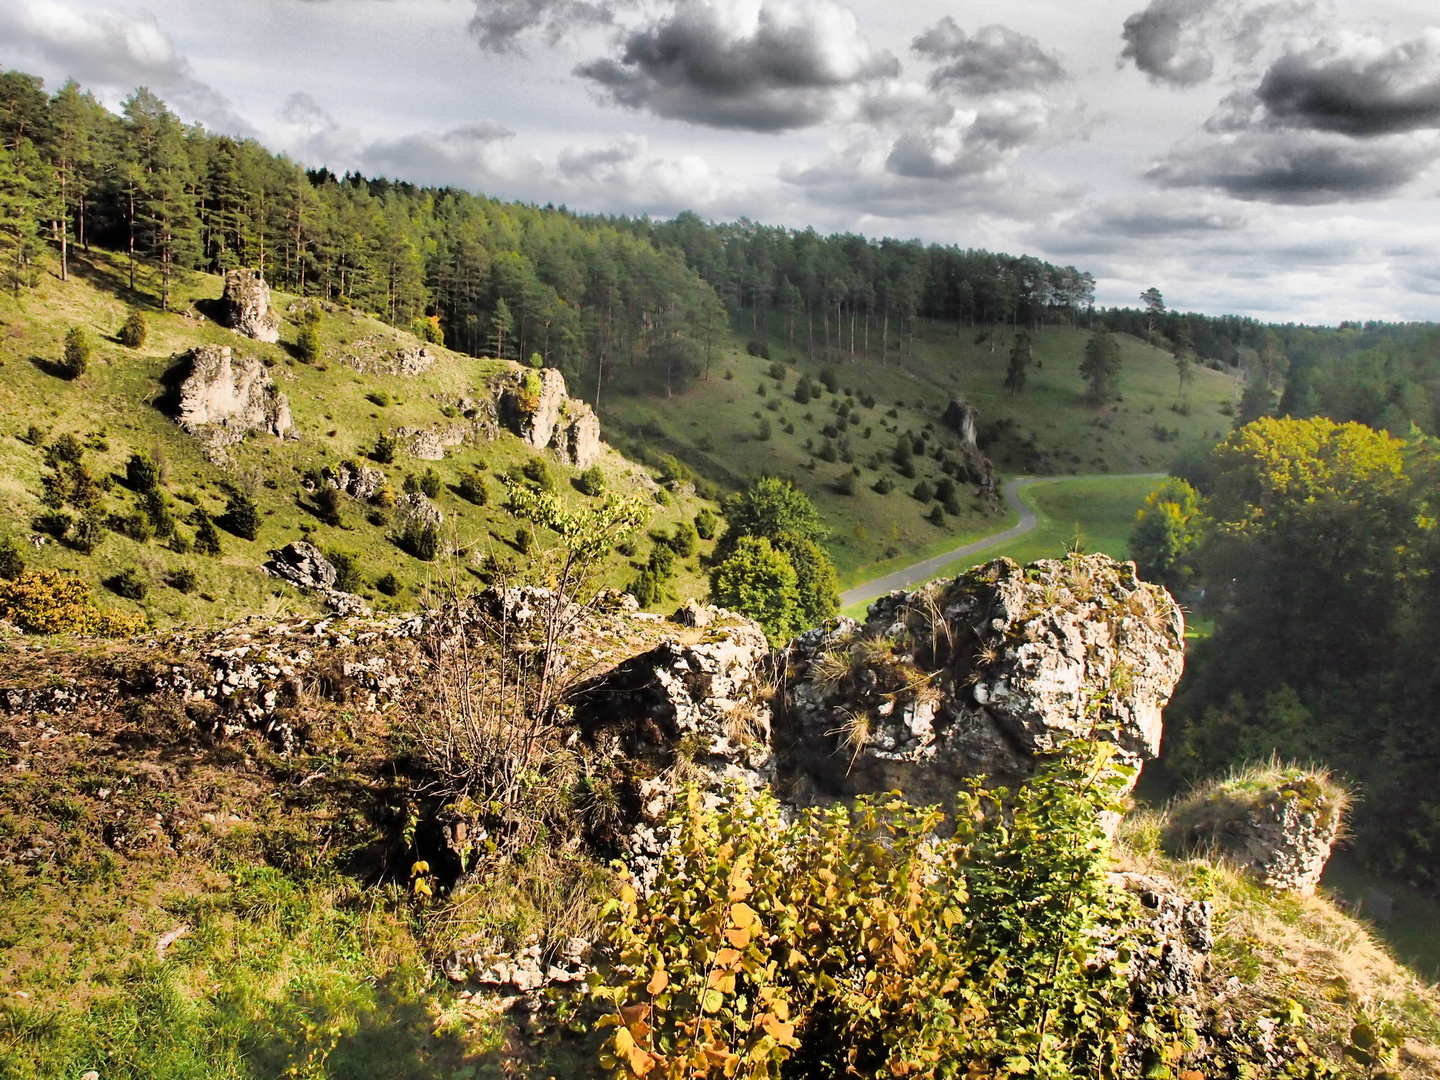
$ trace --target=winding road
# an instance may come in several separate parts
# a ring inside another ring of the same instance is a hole
[[[1019,521],[1011,527],[872,580],[841,593],[840,600],[842,608],[875,599],[892,591],[929,580],[948,564],[995,545],[1015,539],[1033,530],[1038,522],[1035,512],[1019,497],[1019,489],[1043,482],[1103,479],[1132,479],[1146,477],[1163,478],[1163,473],[1141,474],[1106,474],[1102,476],[1063,476],[1018,478],[1007,481],[1002,489],[1006,504],[1019,514]]]

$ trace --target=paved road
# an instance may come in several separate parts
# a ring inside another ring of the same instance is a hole
[[[1010,541],[1034,529],[1037,524],[1036,514],[1018,497],[1019,490],[1036,483],[1061,480],[1128,479],[1143,477],[1163,478],[1164,473],[1087,476],[1036,477],[1008,480],[1003,487],[1003,495],[1007,504],[1019,514],[1020,520],[1012,527],[911,565],[843,592],[840,598],[841,608],[875,599],[892,591],[930,580],[946,565],[997,544]]]

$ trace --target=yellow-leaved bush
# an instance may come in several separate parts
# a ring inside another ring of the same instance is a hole
[[[146,627],[145,618],[138,613],[99,607],[92,597],[89,587],[83,580],[52,569],[27,571],[14,581],[0,581],[0,618],[11,622],[27,633],[44,634],[70,633],[90,636],[117,637],[138,633]]]
[[[1120,767],[1108,759],[1114,747],[1090,745],[1070,751],[1020,792],[962,792],[947,837],[938,836],[939,809],[913,807],[894,795],[803,811],[789,821],[773,796],[733,791],[713,810],[694,790],[671,824],[676,836],[647,895],[628,887],[606,909],[611,963],[592,976],[592,995],[605,1014],[600,1064],[615,1078],[856,1076],[861,1077],[1118,1076],[1137,1053],[1127,1042],[1129,1014],[1127,899],[1105,879],[1107,842],[1097,811],[1114,808]]]

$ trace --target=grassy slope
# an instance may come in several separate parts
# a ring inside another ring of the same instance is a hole
[[[65,431],[102,437],[108,448],[85,455],[92,474],[121,473],[131,452],[156,452],[165,462],[166,489],[177,517],[190,512],[182,493],[214,514],[225,509],[224,482],[252,488],[266,521],[254,543],[223,533],[224,556],[216,559],[176,554],[157,541],[140,544],[113,532],[92,557],[50,543],[37,555],[21,543],[31,565],[73,568],[95,584],[124,567],[139,566],[153,586],[142,607],[157,624],[230,622],[252,612],[310,610],[312,601],[256,571],[269,550],[306,535],[321,548],[338,547],[359,554],[368,584],[390,570],[406,585],[399,603],[413,607],[440,564],[425,564],[401,552],[388,538],[389,530],[366,522],[369,509],[356,501],[346,509],[343,529],[324,525],[297,502],[304,471],[364,456],[384,429],[450,423],[440,410],[465,395],[476,397],[494,363],[439,350],[440,360],[430,371],[412,378],[362,374],[337,359],[360,338],[377,337],[389,347],[415,339],[362,314],[328,314],[321,329],[326,359],[314,367],[299,363],[286,348],[298,333],[293,314],[282,323],[280,345],[266,345],[239,338],[209,320],[147,310],[151,335],[141,350],[127,350],[113,339],[126,314],[123,260],[97,252],[88,259],[76,258],[69,284],[46,272],[34,290],[0,298],[0,501],[0,536],[24,537],[41,507],[36,496],[44,469],[40,451],[15,437],[35,423],[51,438]],[[220,469],[206,461],[199,446],[155,405],[174,355],[203,342],[228,344],[270,360],[274,377],[289,400],[301,437],[297,442],[256,435],[233,450],[234,466]],[[482,510],[461,499],[450,489],[462,471],[482,465],[493,474],[532,456],[520,441],[507,435],[489,444],[453,448],[447,460],[431,463],[401,458],[383,469],[398,494],[405,474],[433,466],[446,484],[438,500],[459,543],[470,552],[510,554],[518,522],[501,508],[498,483],[491,482],[491,503]],[[69,326],[85,326],[97,344],[88,373],[72,382],[52,374]],[[222,282],[212,275],[191,274],[182,281],[172,308],[184,313],[221,295]],[[653,501],[650,484],[618,453],[610,452],[601,463],[613,486]],[[667,603],[706,591],[698,559],[680,561]],[[687,496],[655,508],[651,528],[670,527],[681,514],[692,518],[702,501]],[[185,565],[198,572],[198,588],[188,596],[161,584],[164,575]],[[133,511],[135,498],[118,484],[106,499],[107,510]],[[623,585],[636,571],[617,558],[608,569],[607,583]],[[565,492],[580,501],[568,484],[573,472],[546,455]],[[271,300],[283,316],[296,298],[277,292]],[[365,397],[376,390],[388,394],[392,403],[382,408]],[[369,586],[360,591],[381,606],[389,600]],[[635,565],[648,554],[649,542],[640,540]],[[111,604],[133,604],[107,595]]]
[[[791,477],[812,496],[832,529],[830,548],[844,587],[1005,528],[1007,516],[977,499],[962,498],[962,513],[940,529],[922,518],[930,507],[909,496],[917,481],[902,479],[887,461],[898,431],[941,431],[940,417],[952,395],[963,395],[979,409],[981,426],[1008,418],[1018,428],[986,449],[1003,475],[1164,472],[1176,455],[1206,448],[1221,438],[1231,424],[1219,407],[1233,400],[1234,381],[1227,373],[1197,369],[1187,394],[1189,417],[1170,410],[1177,400],[1177,380],[1171,355],[1122,335],[1122,401],[1098,410],[1085,403],[1078,367],[1088,333],[1072,327],[1047,327],[1034,344],[1037,363],[1024,396],[1011,397],[1002,388],[1011,335],[1002,329],[994,351],[968,328],[957,338],[953,325],[922,323],[913,359],[901,365],[843,361],[835,367],[842,392],[799,405],[791,397],[798,371],[817,378],[822,368],[784,345],[778,325],[771,335],[771,351],[789,367],[780,388],[767,374],[770,363],[741,350],[742,334],[714,363],[710,381],[697,380],[669,399],[623,369],[601,412],[606,425],[676,454],[702,474],[738,485],[766,471]],[[849,431],[854,462],[861,469],[853,497],[836,493],[832,484],[851,464],[819,461],[814,456],[846,388],[876,397],[874,409],[858,408],[859,421]],[[934,461],[916,459],[918,478],[936,479],[940,474]],[[897,485],[889,495],[876,494],[871,485],[885,475]],[[770,440],[759,440],[757,412],[772,425]],[[793,436],[782,429],[786,420],[796,425]]]

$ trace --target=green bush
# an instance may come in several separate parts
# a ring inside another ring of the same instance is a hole
[[[431,561],[439,554],[440,542],[440,533],[437,525],[412,519],[404,526],[397,540],[398,546],[412,556],[423,561]]]
[[[25,563],[18,547],[12,538],[7,537],[0,541],[0,580],[12,581],[19,578],[25,572]]]
[[[541,490],[552,492],[556,490],[556,484],[547,462],[543,458],[536,456],[528,459],[521,467],[521,475]]]
[[[832,394],[836,393],[839,385],[838,378],[834,369],[828,366],[822,369],[819,378],[826,391]]]
[[[783,382],[787,370],[784,364],[779,361],[771,362],[768,371],[769,377],[777,382]]]
[[[371,459],[380,464],[391,464],[395,460],[395,456],[398,450],[398,440],[387,433],[381,433],[377,438],[375,445],[371,453]]]
[[[317,364],[323,357],[323,348],[318,328],[318,321],[306,319],[298,331],[296,342],[296,354],[301,361],[306,364]]]
[[[707,507],[702,507],[697,513],[694,520],[694,525],[699,538],[703,540],[713,540],[718,528],[718,520],[714,512]]]
[[[92,345],[88,336],[83,328],[77,326],[70,329],[66,335],[61,369],[67,378],[77,378],[85,374],[91,357]]]
[[[203,509],[197,508],[192,512],[190,519],[196,530],[194,540],[194,548],[197,552],[209,556],[219,556],[222,551],[220,537],[210,516]]]
[[[600,496],[605,491],[605,475],[598,465],[592,465],[581,472],[575,481],[577,489],[587,496],[596,497]]]
[[[437,472],[431,467],[427,467],[420,476],[418,482],[420,492],[432,500],[438,498],[442,487],[442,481]]]
[[[365,396],[368,400],[380,408],[388,407],[391,402],[390,395],[384,390],[378,390],[367,393]]]
[[[462,498],[478,506],[485,506],[488,502],[488,488],[482,475],[478,470],[466,470],[460,474],[457,484],[457,489]]]
[[[223,527],[240,538],[252,541],[256,538],[261,522],[258,508],[247,493],[236,490],[229,499],[226,510],[220,521]]]
[[[363,582],[360,566],[360,556],[356,553],[343,549],[331,548],[324,551],[326,558],[336,570],[337,574],[334,586],[337,590],[352,593],[357,592]]]
[[[669,545],[677,556],[681,558],[688,558],[694,555],[698,548],[699,540],[698,532],[694,524],[690,521],[682,520],[678,524],[674,533],[669,540]]]
[[[194,591],[198,583],[198,578],[193,568],[183,567],[166,574],[165,583],[172,588],[183,594],[188,594]]]
[[[343,527],[343,505],[344,497],[340,491],[327,485],[321,485],[313,496],[313,510],[324,524],[334,527]]]
[[[663,582],[667,580],[673,575],[675,563],[675,550],[668,538],[664,540],[657,540],[652,547],[649,557],[647,567],[657,580]]]
[[[711,599],[719,606],[746,614],[759,623],[772,643],[778,645],[786,641],[803,627],[796,571],[785,553],[775,549],[767,537],[742,535],[730,549],[731,553],[712,570],[710,583]]]
[[[388,572],[375,580],[376,589],[385,595],[393,597],[398,595],[402,588],[401,583],[393,572]]]
[[[1143,946],[1120,929],[1132,903],[1106,879],[1108,843],[1099,824],[1099,811],[1118,807],[1118,789],[1100,747],[1072,750],[1003,804],[1008,792],[961,791],[949,836],[936,835],[943,813],[911,806],[892,795],[785,815],[773,796],[732,791],[727,802],[712,810],[693,788],[670,824],[676,836],[647,895],[626,886],[608,910],[605,934],[619,963],[601,969],[592,997],[605,1012],[600,1062],[616,1078],[645,1075],[705,1078],[998,1076],[1088,1077],[1129,1075],[1127,1054],[1163,1065],[1173,1043],[1191,1036],[1163,1011],[1141,1025],[1132,1020],[1125,954]],[[1097,941],[1122,940],[1120,962],[1095,962]]]
[[[139,601],[144,599],[148,593],[148,583],[137,568],[132,567],[121,571],[105,580],[104,585],[118,595],[128,599]]]
[[[139,308],[132,307],[129,311],[128,315],[117,336],[121,344],[131,348],[139,348],[145,344],[148,334],[147,322],[143,313]]]
[[[661,584],[650,569],[645,569],[640,572],[626,589],[635,599],[641,608],[649,607],[661,597]]]
[[[515,545],[521,555],[529,554],[532,549],[534,542],[533,532],[525,526],[522,526],[517,529],[515,536]]]
[[[934,496],[934,490],[931,484],[926,480],[921,480],[915,487],[912,492],[912,497],[918,501],[924,503],[929,503]]]
[[[149,455],[133,453],[126,463],[126,484],[137,493],[151,492],[160,486],[160,471],[158,465]]]
[[[164,539],[174,534],[175,527],[175,519],[159,490],[153,489],[143,493],[139,501],[141,509],[145,515],[153,534]]]

